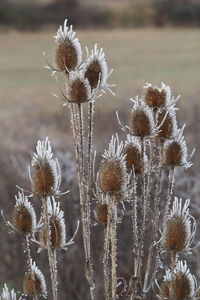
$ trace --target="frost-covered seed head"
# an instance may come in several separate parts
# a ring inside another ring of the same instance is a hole
[[[67,27],[67,20],[65,20],[63,29],[61,25],[55,37],[55,40],[58,46],[57,45],[56,54],[56,62],[57,66],[60,71],[66,71],[67,73],[71,70],[75,70],[81,64],[82,56],[82,52],[80,44],[78,38],[75,38],[75,33],[73,30],[72,26]]]
[[[175,197],[172,208],[165,225],[164,228],[162,239],[162,245],[167,251],[171,251],[175,253],[178,253],[184,250],[188,249],[189,245],[190,246],[192,230],[191,223],[191,217],[189,213],[189,200],[185,201],[184,205],[183,206],[182,200]]]
[[[157,138],[164,140],[172,138],[177,134],[177,126],[176,119],[175,110],[171,108],[172,109],[164,110],[158,114],[158,118],[157,123],[158,121],[159,130],[157,134]],[[168,112],[167,114],[166,116],[166,112]]]
[[[95,209],[95,213],[97,221],[98,221],[98,223],[106,225],[108,213],[108,208],[106,204],[98,203]]]
[[[165,164],[172,167],[181,166],[187,165],[187,149],[185,141],[183,136],[181,132],[178,136],[177,136],[172,140],[166,141],[164,149],[165,160]]]
[[[37,294],[35,295],[46,297],[47,293],[46,285],[45,281],[44,276],[41,271],[36,265],[35,262],[31,262],[31,271],[26,272],[24,276],[23,286],[24,294],[28,295],[29,296],[34,296],[35,292]]]
[[[99,184],[101,191],[105,194],[113,195],[114,196],[121,201],[123,201],[125,197],[127,185],[127,177],[126,168],[125,157],[123,154],[123,144],[118,142],[118,138],[114,137],[113,136],[109,145],[109,149],[104,151],[103,160],[98,171]]]
[[[153,131],[155,128],[155,124],[152,110],[141,100],[137,98],[134,100],[132,100],[134,104],[132,109],[131,116],[131,126],[130,126],[134,135],[139,136],[143,138],[143,137],[152,135]]]
[[[143,87],[147,89],[147,90],[145,98],[145,101],[148,106],[154,108],[154,109],[161,108],[162,108],[169,105],[170,104],[171,96],[171,88],[163,83],[161,83],[161,87],[155,86],[150,85],[152,84],[147,84]]]
[[[23,193],[19,192],[17,197],[16,195],[16,202],[15,207],[13,213],[13,226],[16,231],[22,234],[26,235],[33,234],[36,230],[36,216],[35,211],[32,205],[28,199]]]
[[[47,137],[46,140],[42,141],[38,141],[36,149],[36,153],[35,151],[32,161],[32,166],[33,172],[31,180],[32,186],[33,191],[37,194],[42,197],[51,196],[59,193],[60,182],[61,180],[60,169],[59,164],[57,160],[53,158],[53,154],[51,148],[50,142]]]
[[[97,45],[95,45],[93,50],[92,50],[90,56],[88,52],[88,56],[85,64],[85,68],[84,73],[85,71],[85,76],[88,80],[91,87],[93,89],[97,88],[98,84],[99,84],[100,89],[101,88],[105,87],[108,75],[108,70],[107,65],[105,59],[105,55],[102,49],[98,50]]]
[[[15,291],[14,289],[10,290],[8,288],[6,284],[4,284],[3,290],[1,295],[0,296],[0,300],[17,300],[17,296]],[[18,300],[24,300],[24,298],[20,297],[19,296]]]
[[[162,300],[169,300],[170,298],[170,290],[171,278],[171,274],[170,270],[167,270],[165,275],[163,279],[163,281],[160,287],[160,296]]]
[[[72,103],[82,103],[90,101],[92,96],[91,93],[91,89],[88,81],[84,76],[83,72],[81,71],[75,71],[69,73],[69,77],[66,83],[66,87],[67,97],[68,101]]]
[[[196,281],[195,277],[191,274],[186,262],[187,261],[178,261],[178,262],[174,271],[172,275],[171,283],[171,287],[170,294],[171,298],[169,299],[180,300],[187,300],[191,299],[194,295],[196,287]]]
[[[53,198],[52,200],[48,199],[48,213],[49,217],[50,233],[50,241],[52,249],[58,249],[63,247],[66,243],[66,228],[65,224],[64,213],[60,208],[60,203],[58,202]],[[41,244],[44,248],[47,248],[47,232],[45,226],[43,225],[39,233],[39,237]]]
[[[127,141],[125,142],[125,146],[123,152],[126,156],[126,158],[125,156],[127,170],[130,171],[134,170],[135,174],[141,174],[142,169],[141,160],[141,147],[140,142],[138,139],[138,138],[128,135],[127,137]]]

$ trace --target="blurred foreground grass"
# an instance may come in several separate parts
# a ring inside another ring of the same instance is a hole
[[[200,29],[137,29],[135,30],[80,31],[76,33],[80,39],[85,57],[85,46],[91,47],[96,43],[104,49],[109,67],[115,69],[109,81],[116,84],[116,96],[112,97],[108,93],[97,105],[99,120],[103,120],[103,115],[113,110],[113,121],[115,118],[114,109],[128,108],[128,99],[142,93],[142,87],[146,81],[157,85],[162,81],[170,85],[175,95],[181,94],[181,110],[187,112],[189,106],[198,104],[200,91],[199,77],[200,73]],[[42,137],[46,135],[57,137],[58,127],[66,126],[61,102],[52,96],[52,92],[57,92],[57,87],[55,79],[51,77],[50,72],[44,68],[45,62],[42,52],[45,51],[50,63],[52,62],[55,47],[53,36],[56,31],[35,33],[1,32],[0,41],[0,121],[4,128],[5,144],[11,144],[12,138],[22,142],[26,136],[26,141],[35,142],[36,138]],[[101,130],[105,130],[105,126],[99,124]]]

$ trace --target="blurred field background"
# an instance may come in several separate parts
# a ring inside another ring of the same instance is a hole
[[[92,47],[96,43],[104,49],[108,66],[114,70],[109,82],[116,84],[114,97],[106,93],[96,104],[95,137],[95,149],[99,155],[107,145],[112,133],[117,132],[123,137],[115,118],[115,110],[118,110],[122,120],[128,122],[131,107],[129,98],[138,95],[144,95],[143,86],[147,81],[159,85],[161,81],[171,85],[173,96],[182,95],[177,105],[180,109],[178,113],[179,125],[186,123],[186,136],[189,152],[195,147],[194,165],[190,171],[180,171],[177,175],[176,189],[179,196],[191,198],[194,214],[198,215],[200,190],[199,186],[200,174],[199,169],[200,165],[199,158],[200,107],[199,103],[200,87],[200,18],[200,6],[199,1],[176,0],[146,1],[104,1],[36,1],[34,5],[24,1],[1,1],[0,6],[0,121],[1,151],[0,160],[1,164],[0,181],[0,206],[4,211],[7,218],[11,219],[16,184],[30,190],[27,168],[37,140],[49,136],[56,154],[60,160],[63,172],[63,190],[70,187],[71,193],[62,200],[62,206],[65,211],[69,236],[71,236],[79,213],[79,205],[76,182],[76,174],[68,110],[62,107],[62,102],[53,97],[52,93],[59,94],[56,81],[44,67],[45,61],[42,53],[44,49],[49,62],[53,64],[55,47],[53,36],[57,30],[57,26],[63,23],[64,17],[74,24],[85,56],[85,46]],[[22,240],[14,234],[8,235],[8,231],[1,218],[0,223],[0,288],[5,282],[21,291],[25,260],[22,248]],[[80,251],[81,237],[79,232],[76,246],[68,253],[61,253],[59,257],[61,264],[67,265],[60,275],[60,280],[62,284],[61,299],[68,295],[68,299],[82,299],[87,292],[87,287],[80,264],[83,258]],[[120,271],[125,278],[128,272],[129,263],[128,258],[131,254],[129,235],[124,237],[125,224],[121,224],[118,233],[124,236],[119,251],[121,262]],[[101,258],[102,230],[98,226],[93,229],[95,254],[99,263],[95,267],[101,270]],[[44,254],[36,258],[40,266],[44,261]],[[38,210],[40,205],[36,198],[35,205]],[[195,254],[192,261],[195,265]],[[198,274],[198,268],[193,269]],[[98,294],[102,295],[99,287]]]

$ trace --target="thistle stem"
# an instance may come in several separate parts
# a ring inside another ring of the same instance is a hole
[[[165,226],[167,219],[167,214],[168,216],[169,207],[171,202],[173,191],[175,178],[174,174],[175,176],[175,171],[174,167],[171,167],[170,169],[169,176],[168,191],[166,203],[165,207],[163,223],[163,227]]]
[[[110,238],[109,234],[110,228],[110,223],[111,219],[109,215],[108,213],[108,215],[107,222],[104,229],[104,252],[103,263],[104,281],[104,288],[105,300],[110,300],[110,280],[109,282],[110,274],[109,262],[110,252]]]
[[[111,271],[112,269],[111,282],[112,300],[116,300],[116,296],[117,278],[117,241],[116,237],[117,219],[117,208],[116,204],[111,202],[109,205],[109,213],[111,217],[110,232],[111,251]]]

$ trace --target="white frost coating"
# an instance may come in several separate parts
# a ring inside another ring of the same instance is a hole
[[[6,284],[4,284],[3,290],[1,295],[0,296],[0,300],[17,300],[17,296],[15,290],[13,289],[9,291],[9,290]],[[24,300],[24,298],[20,296],[18,299],[19,300]]]
[[[140,139],[136,137],[129,134],[127,136],[127,140],[125,142],[125,146],[130,145],[130,144],[137,148],[137,149],[139,152],[140,154],[141,152],[141,144]]]
[[[75,31],[73,31],[73,25],[67,26],[67,18],[64,22],[63,29],[61,25],[58,30],[56,35],[54,36],[55,40],[55,42],[59,45],[66,43],[67,44],[71,44],[76,49],[77,55],[77,67],[81,64],[82,58],[82,52],[80,43],[78,38],[75,38]]]

